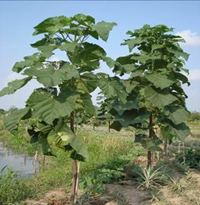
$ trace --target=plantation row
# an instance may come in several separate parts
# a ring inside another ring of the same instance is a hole
[[[5,95],[12,94],[32,80],[36,80],[43,85],[41,88],[35,89],[26,102],[26,108],[14,111],[3,119],[6,129],[15,134],[21,121],[29,120],[30,124],[28,131],[31,138],[31,142],[38,151],[46,155],[53,155],[52,146],[56,146],[69,152],[72,159],[73,175],[73,185],[72,202],[76,205],[79,180],[80,161],[85,161],[89,155],[85,144],[75,130],[75,124],[81,125],[90,120],[103,119],[109,121],[109,128],[119,131],[123,128],[127,128],[135,133],[135,141],[140,143],[147,151],[147,168],[151,167],[153,158],[152,151],[162,151],[160,145],[164,142],[165,151],[169,143],[176,139],[184,141],[190,133],[190,129],[185,123],[189,114],[185,104],[187,96],[182,88],[182,84],[190,84],[187,77],[183,73],[189,73],[183,66],[189,55],[183,51],[179,44],[184,41],[181,37],[171,34],[173,29],[163,25],[159,25],[152,27],[145,25],[140,29],[127,32],[128,38],[121,45],[129,47],[129,53],[125,56],[120,56],[115,60],[107,56],[106,51],[98,45],[90,42],[88,38],[107,41],[110,31],[118,24],[103,21],[96,23],[93,17],[81,14],[71,17],[59,16],[46,19],[36,26],[33,35],[45,34],[42,39],[30,45],[39,51],[30,56],[26,56],[23,61],[15,63],[12,70],[25,76],[25,78],[8,83],[7,87],[0,91],[0,97]],[[94,106],[91,99],[91,94],[96,88],[100,88],[99,98],[100,102],[100,107],[96,116]],[[66,54],[66,60],[54,61],[49,60],[57,49]],[[102,61],[113,71],[114,77],[102,72],[97,72]]]

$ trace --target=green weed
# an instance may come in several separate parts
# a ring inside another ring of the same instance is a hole
[[[138,173],[140,177],[137,178],[137,179],[140,184],[137,188],[139,189],[141,187],[145,188],[147,190],[152,190],[157,189],[162,185],[166,184],[166,177],[163,175],[162,174],[159,169],[153,170],[155,169],[147,168],[149,169],[145,168],[142,168],[141,171],[143,172],[139,173]]]
[[[35,196],[35,194],[32,188],[25,183],[26,182],[18,178],[16,172],[12,170],[8,169],[7,170],[5,166],[0,172],[0,204],[13,204],[20,203],[20,202],[28,197],[30,198]]]

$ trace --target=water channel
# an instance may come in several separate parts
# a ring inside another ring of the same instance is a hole
[[[2,168],[6,166],[7,166],[8,169],[16,171],[18,175],[22,176],[23,177],[33,177],[35,173],[35,168],[37,172],[39,166],[38,163],[34,167],[34,160],[33,156],[28,156],[24,154],[19,154],[15,153],[4,146],[2,142],[0,142],[0,170],[4,169]]]

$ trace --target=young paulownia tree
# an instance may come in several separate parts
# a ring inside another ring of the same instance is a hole
[[[183,51],[178,42],[185,42],[181,37],[168,33],[174,30],[164,25],[159,25],[152,27],[145,25],[140,29],[138,29],[133,32],[129,31],[126,33],[131,36],[121,45],[128,45],[130,53],[136,47],[138,52],[134,52],[126,56],[120,57],[116,60],[120,65],[116,65],[113,71],[121,76],[125,74],[129,75],[128,79],[124,80],[124,84],[128,93],[127,101],[125,104],[117,101],[113,104],[113,108],[115,111],[115,121],[110,127],[119,130],[123,127],[132,126],[135,130],[136,134],[135,141],[140,142],[148,151],[148,162],[147,167],[151,167],[152,163],[152,151],[162,151],[158,144],[162,143],[162,138],[171,142],[173,138],[177,138],[182,141],[190,134],[190,130],[184,122],[187,118],[189,113],[186,107],[185,100],[187,96],[182,88],[182,84],[189,84],[188,78],[184,74],[184,72],[188,73],[188,70],[184,68],[185,60],[188,60],[189,55]],[[157,134],[156,127],[160,129],[162,137],[161,140]]]
[[[76,135],[74,126],[76,117],[86,117],[90,118],[93,114],[94,108],[91,98],[91,93],[97,88],[99,76],[93,72],[100,67],[100,61],[104,60],[108,65],[113,64],[113,60],[106,56],[106,52],[99,45],[88,42],[89,37],[98,40],[100,37],[103,41],[107,41],[109,33],[116,24],[103,21],[96,23],[93,17],[81,14],[78,14],[72,17],[59,16],[46,19],[36,26],[33,35],[44,34],[42,39],[31,45],[33,47],[38,49],[38,52],[30,56],[26,56],[23,61],[15,63],[12,70],[17,73],[21,73],[25,78],[8,83],[7,87],[0,91],[0,97],[5,95],[12,94],[32,80],[36,80],[43,85],[41,88],[35,89],[26,102],[26,108],[15,111],[4,119],[4,126],[12,133],[16,132],[20,121],[30,118],[35,118],[36,122],[32,124],[28,131],[31,137],[31,142],[38,150],[47,155],[52,155],[51,146],[53,144],[66,150],[71,152],[71,156],[73,165],[73,173],[72,200],[74,205],[76,203],[78,186],[79,172],[79,161],[83,161],[89,156],[85,145],[82,141],[80,137]],[[66,54],[66,59],[58,61],[50,61],[49,58],[53,55],[55,50],[60,50]],[[105,89],[109,79],[103,79],[104,75],[100,73],[101,83],[101,87]]]

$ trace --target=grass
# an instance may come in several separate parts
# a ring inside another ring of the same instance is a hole
[[[200,126],[200,122],[198,121],[194,122],[187,122],[185,123],[189,126]]]
[[[96,131],[80,129],[76,134],[80,135],[87,145],[90,155],[88,160],[81,164],[80,182],[85,183],[86,191],[90,192],[94,194],[106,190],[102,188],[102,182],[107,183],[123,179],[126,165],[132,162],[145,153],[142,147],[138,144],[133,142],[133,137],[129,137],[129,135],[123,136],[119,133],[111,132],[111,133],[95,130]],[[71,160],[69,157],[69,153],[54,147],[53,151],[57,157],[46,157],[45,167],[40,166],[40,173],[32,179],[11,179],[17,183],[12,183],[12,186],[8,183],[0,187],[0,193],[7,193],[8,195],[6,200],[11,204],[17,203],[19,204],[29,198],[42,198],[47,191],[62,187],[66,188],[71,186],[72,180],[72,175]],[[152,184],[148,185],[153,181],[153,188],[158,187],[162,188],[163,180],[166,181],[162,176],[166,174],[170,176],[172,180],[168,180],[171,184],[169,186],[170,192],[179,193],[184,192],[188,189],[184,187],[185,183],[174,177],[172,171],[176,170],[182,176],[186,176],[188,169],[181,164],[177,164],[173,161],[166,162],[159,166],[152,171],[143,172],[140,183],[144,186],[150,187],[150,192],[151,190]],[[21,127],[20,130],[20,134],[15,136],[11,135],[6,132],[0,132],[0,140],[2,140],[6,146],[19,152],[34,153],[33,149],[29,143],[29,137],[25,134],[25,129]],[[185,148],[190,147],[196,147],[200,146],[200,139],[192,137],[185,141]],[[159,200],[157,196],[154,192],[152,192],[148,197],[149,200],[155,201]],[[126,200],[121,194],[120,198],[115,197],[117,201],[122,204],[127,204]],[[130,172],[134,181],[138,176],[134,174],[141,169],[135,168]],[[178,143],[174,142],[172,146],[176,152],[177,150]],[[161,204],[163,200],[163,204],[167,205],[167,201],[161,199]],[[3,190],[10,190],[10,192],[6,192]],[[192,200],[189,196],[187,200]],[[163,169],[167,166],[167,170]],[[91,191],[89,188],[88,188],[90,184]],[[119,192],[115,195],[118,196]],[[0,129],[4,129],[1,126]],[[27,186],[28,188],[24,190]]]
[[[35,152],[31,144],[30,143],[30,138],[27,133],[26,134],[25,128],[20,128],[18,134],[14,135],[4,130],[3,129],[2,125],[1,124],[0,131],[0,141],[2,141],[5,147],[6,147],[16,152],[17,153],[22,153],[33,154]]]
[[[143,154],[143,150],[140,145],[133,143],[133,139],[129,137],[125,137],[113,134],[100,133],[96,131],[88,131],[82,130],[77,133],[83,138],[88,147],[88,150],[90,154],[89,159],[85,162],[81,164],[81,177],[88,176],[91,172],[100,171],[104,169],[111,170],[111,174],[109,173],[111,177],[116,173],[110,169],[112,167],[123,167],[129,162],[136,159],[138,156]],[[46,157],[46,165],[40,168],[40,172],[37,176],[32,179],[24,179],[23,181],[27,186],[31,185],[31,187],[37,187],[37,190],[30,190],[26,195],[22,195],[22,198],[18,199],[14,199],[16,203],[23,199],[32,198],[37,196],[38,198],[43,197],[45,192],[56,188],[65,187],[69,187],[71,184],[72,175],[71,160],[69,157],[69,153],[54,147],[54,152],[57,157]],[[27,152],[31,153],[33,149],[30,145],[28,137],[23,133],[25,129],[21,129],[21,135],[16,135],[16,136],[5,133],[1,134],[1,139],[7,146],[20,152]],[[10,193],[14,192],[14,187],[10,187]],[[23,192],[23,187],[19,187],[17,190]]]
[[[27,183],[25,183],[25,180],[18,178],[16,172],[5,167],[0,171],[0,204],[18,204],[23,201],[24,198],[29,197],[35,197],[35,187],[30,186],[29,187]]]

